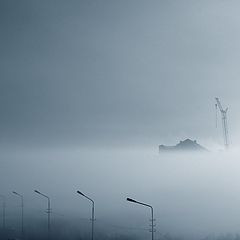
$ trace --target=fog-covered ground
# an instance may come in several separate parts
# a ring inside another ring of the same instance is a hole
[[[154,207],[154,216],[156,220],[156,238],[160,238],[167,234],[172,236],[193,237],[202,238],[211,234],[239,233],[240,211],[239,207],[240,197],[239,151],[231,148],[227,151],[214,151],[207,153],[192,153],[158,154],[157,148],[133,149],[120,148],[102,149],[84,148],[45,150],[18,151],[10,153],[3,153],[1,157],[0,183],[1,193],[5,195],[7,200],[6,219],[6,226],[16,231],[16,235],[20,230],[20,200],[10,192],[16,191],[24,195],[25,203],[25,228],[26,234],[32,234],[37,231],[42,234],[46,234],[47,219],[45,211],[47,207],[47,200],[34,193],[34,188],[51,197],[52,211],[52,231],[71,236],[89,236],[90,225],[91,203],[75,192],[79,190],[95,200],[96,208],[96,232],[104,234],[109,237],[117,235],[141,236],[146,239],[150,236],[149,229],[150,209],[126,201],[126,196],[150,204]]]

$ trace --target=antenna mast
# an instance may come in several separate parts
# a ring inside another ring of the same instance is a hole
[[[228,127],[227,120],[227,114],[228,108],[224,109],[226,110],[223,109],[221,104],[219,98],[215,98],[217,103],[217,105],[221,113],[222,117],[222,124],[223,130],[224,144],[227,149],[229,145]]]

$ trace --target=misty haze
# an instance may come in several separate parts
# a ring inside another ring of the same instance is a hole
[[[235,0],[171,0],[78,0],[21,1],[13,0],[0,0],[0,7],[0,204],[0,240],[22,239],[27,240],[86,240],[134,240],[138,239],[161,240],[240,240],[240,115],[239,108],[240,70],[239,66],[240,52],[240,2]]]

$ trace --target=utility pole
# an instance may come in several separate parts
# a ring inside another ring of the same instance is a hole
[[[227,114],[228,108],[224,109],[226,110],[223,109],[221,104],[219,98],[215,98],[217,103],[217,105],[221,113],[222,117],[222,121],[223,135],[225,148],[228,148],[229,144],[228,128],[227,119]]]

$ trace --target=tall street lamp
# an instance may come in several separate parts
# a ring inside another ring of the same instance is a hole
[[[51,211],[50,204],[50,198],[46,195],[42,193],[37,190],[34,190],[34,192],[46,198],[47,198],[48,202],[47,215],[48,213],[48,239],[50,239],[50,230],[51,232],[50,223],[50,215]]]
[[[138,204],[143,205],[150,208],[151,210],[151,228],[150,232],[152,233],[152,240],[154,240],[154,230],[155,232],[154,228],[154,224],[153,211],[153,207],[151,205],[140,202],[130,198],[125,199],[130,202]]]
[[[21,225],[22,239],[24,236],[24,206],[23,199],[23,195],[20,194],[14,191],[12,193],[16,195],[21,198]]]
[[[79,191],[76,192],[86,198],[92,202],[92,216],[91,220],[92,224],[92,231],[91,235],[92,233],[91,238],[93,240],[94,238],[94,224],[95,218],[94,213],[95,209],[95,205],[93,200],[81,192]]]

